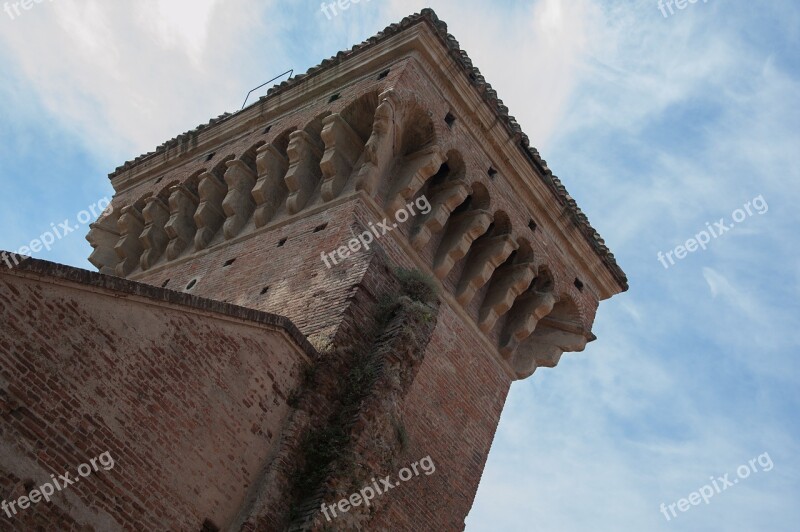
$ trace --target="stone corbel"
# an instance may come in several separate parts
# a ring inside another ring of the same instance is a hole
[[[534,332],[540,320],[551,312],[557,300],[556,296],[550,291],[540,291],[533,289],[528,293],[524,294],[515,302],[509,315],[501,338],[500,353],[506,358],[510,358],[511,354],[516,350],[520,343]]]
[[[228,186],[228,192],[222,203],[223,211],[227,217],[224,223],[223,229],[226,240],[233,238],[244,228],[255,208],[255,201],[252,195],[252,191],[256,183],[257,175],[244,161],[237,159],[226,162],[227,169],[224,178]]]
[[[440,279],[446,278],[456,262],[463,258],[469,250],[473,242],[480,236],[485,233],[492,221],[492,216],[490,212],[483,210],[471,210],[459,214],[451,218],[447,232],[439,246],[434,263],[434,273]]]
[[[519,246],[515,239],[509,235],[500,235],[500,236],[484,238],[475,243],[470,253],[467,264],[456,291],[456,298],[462,306],[466,306],[471,302],[475,295],[489,280],[494,272]]]
[[[407,157],[404,161],[395,182],[390,184],[390,193],[387,197],[386,211],[393,215],[407,204],[417,193],[429,178],[435,175],[444,161],[444,157],[438,144],[426,148]]]
[[[510,310],[516,298],[529,287],[536,274],[536,265],[531,262],[502,266],[496,270],[493,280],[487,292],[479,313],[479,328],[485,333],[489,333],[494,327],[498,320]]]
[[[169,237],[165,230],[165,225],[170,218],[169,207],[160,197],[151,197],[147,199],[145,207],[142,212],[145,226],[140,238],[144,251],[140,259],[140,265],[142,270],[146,270],[153,266],[163,254],[169,241]]]
[[[431,212],[424,216],[414,230],[411,239],[412,247],[418,251],[425,247],[435,233],[441,232],[454,209],[464,201],[471,192],[469,185],[462,181],[449,181],[439,186],[429,192],[432,198],[428,198],[432,205]]]
[[[287,150],[290,166],[285,177],[285,182],[289,192],[287,203],[287,211],[291,214],[295,214],[301,211],[306,205],[321,178],[320,162],[323,152],[321,147],[311,135],[305,131],[295,131],[290,136],[289,146]]]
[[[578,352],[583,351],[587,343],[593,336],[570,326],[544,318],[534,332],[522,343],[516,351],[511,362],[518,378],[523,379],[533,374],[538,367],[547,367],[551,368],[556,366],[564,352]]]
[[[252,193],[256,203],[255,216],[256,227],[263,227],[275,216],[288,195],[288,189],[284,180],[289,167],[289,161],[275,146],[270,144],[262,146],[258,150],[257,159],[258,179]]]
[[[330,201],[339,195],[346,184],[353,170],[354,166],[363,152],[365,145],[349,124],[338,114],[333,114],[323,118],[323,126],[321,137],[325,145],[325,151],[320,164],[323,178],[322,189],[322,197],[324,201]]]
[[[169,220],[165,226],[165,230],[170,239],[167,249],[167,258],[174,261],[190,244],[193,240],[197,230],[193,217],[199,203],[199,198],[187,187],[183,185],[176,185],[171,188],[169,202],[171,215]]]
[[[94,265],[98,269],[100,273],[108,275],[116,275],[115,268],[119,259],[118,255],[115,251],[115,247],[120,238],[120,235],[117,228],[117,218],[113,214],[102,218],[90,225],[90,230],[86,237],[93,249],[89,259],[90,263]]]
[[[222,202],[226,194],[226,187],[215,175],[209,172],[204,172],[200,177],[198,188],[200,203],[194,215],[197,231],[195,235],[195,250],[199,251],[207,247],[222,224],[225,218],[222,208]]]
[[[395,141],[397,137],[396,124],[401,103],[399,95],[394,89],[388,89],[379,95],[380,103],[376,109],[372,133],[365,146],[364,153],[364,163],[359,170],[355,181],[357,190],[363,190],[372,197],[376,193],[379,181],[382,176],[386,175],[395,158]]]
[[[141,213],[133,204],[122,208],[118,225],[120,237],[115,247],[115,252],[120,260],[116,267],[116,274],[120,277],[125,277],[133,271],[138,265],[140,257],[143,251],[143,247],[139,238],[144,228],[144,221]]]

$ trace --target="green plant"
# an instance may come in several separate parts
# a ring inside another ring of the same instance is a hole
[[[401,292],[413,300],[428,304],[434,303],[438,297],[438,289],[436,284],[432,277],[416,269],[396,268],[395,274],[401,286]]]

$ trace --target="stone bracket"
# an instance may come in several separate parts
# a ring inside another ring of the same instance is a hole
[[[447,232],[439,246],[434,264],[434,273],[440,279],[445,279],[456,263],[466,255],[474,241],[480,236],[485,233],[492,221],[492,215],[486,210],[471,210],[451,218]]]
[[[156,196],[147,199],[145,207],[142,212],[145,226],[140,238],[144,251],[140,260],[140,265],[142,270],[146,270],[153,266],[163,254],[169,242],[169,237],[165,230],[165,225],[168,221],[170,217],[169,207],[161,198]]]
[[[517,348],[520,342],[532,334],[536,328],[539,320],[551,312],[557,300],[556,296],[551,292],[543,292],[534,290],[515,301],[514,308],[508,318],[501,340],[500,352],[507,360]]]
[[[380,178],[386,175],[395,157],[395,141],[397,134],[395,123],[401,103],[399,95],[392,88],[380,94],[379,98],[381,102],[376,109],[373,126],[373,131],[365,146],[364,155],[364,163],[359,170],[356,180],[356,190],[364,190],[370,197],[375,195]]]
[[[91,224],[86,238],[92,247],[93,251],[88,260],[102,273],[108,275],[116,275],[115,267],[119,259],[118,255],[115,251],[115,247],[120,238],[120,235],[117,229],[117,219],[110,215]]]
[[[525,378],[533,374],[538,367],[547,367],[551,368],[556,366],[564,352],[578,352],[583,351],[588,341],[586,334],[551,327],[543,320],[535,332],[519,346],[512,359],[512,365],[519,378]]]
[[[197,229],[195,237],[195,250],[202,250],[209,244],[221,226],[225,217],[222,207],[222,203],[226,194],[226,186],[211,172],[206,172],[201,175],[198,187],[200,202],[194,216]]]
[[[117,276],[121,277],[125,277],[137,267],[143,248],[139,238],[144,228],[144,221],[141,212],[133,205],[128,205],[122,209],[120,218],[118,224],[120,238],[115,247],[115,251],[120,260],[116,267]]]
[[[391,194],[387,197],[388,201],[386,210],[393,215],[411,201],[428,179],[435,175],[444,161],[444,157],[439,146],[431,146],[411,155],[404,160],[400,172],[395,183],[390,183]]]
[[[511,309],[517,297],[529,287],[536,274],[536,265],[530,262],[515,264],[499,268],[495,274],[496,279],[490,285],[479,313],[479,327],[484,333],[488,333],[492,330],[499,319]]]
[[[252,195],[252,191],[256,183],[257,175],[242,159],[237,159],[226,162],[227,168],[224,178],[228,186],[228,191],[222,203],[223,210],[227,217],[224,223],[223,230],[226,239],[234,238],[247,223],[255,208],[255,201]]]
[[[356,163],[364,149],[365,145],[356,133],[340,114],[333,114],[324,118],[321,136],[326,148],[320,164],[323,176],[322,191],[322,197],[324,201],[331,201],[341,192],[350,176]]]
[[[187,248],[194,238],[197,230],[193,217],[199,203],[199,198],[186,185],[177,185],[171,188],[169,202],[171,215],[169,220],[165,226],[165,230],[170,239],[167,249],[167,256],[169,260],[174,260]]]
[[[322,149],[307,131],[295,131],[290,136],[290,141],[287,151],[290,164],[285,180],[289,193],[287,201],[287,210],[291,215],[299,212],[305,207],[321,178],[320,161],[323,153]]]
[[[467,266],[463,273],[456,292],[456,298],[461,305],[466,306],[471,302],[477,291],[487,283],[494,272],[519,246],[515,239],[509,235],[501,235],[494,237],[479,239],[475,244],[470,252]]]
[[[256,227],[263,227],[275,216],[288,195],[288,189],[284,180],[289,167],[289,161],[275,146],[268,144],[259,148],[257,154],[258,179],[252,191],[256,203],[255,216]]]
[[[445,226],[453,210],[465,200],[471,192],[469,185],[462,181],[450,181],[430,191],[432,198],[428,198],[432,205],[431,211],[423,218],[415,229],[411,237],[411,246],[418,251],[424,248],[431,239],[433,234],[440,232]]]

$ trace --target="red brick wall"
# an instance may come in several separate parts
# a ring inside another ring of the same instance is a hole
[[[387,507],[370,526],[376,529],[416,530],[423,522],[428,529],[463,530],[465,518],[471,508],[507,395],[512,381],[480,338],[480,333],[449,305],[447,298],[442,298],[437,324],[416,378],[405,398],[401,409],[409,437],[409,445],[397,462],[404,466],[430,455],[436,466],[436,472],[429,476],[421,475],[401,484],[386,496],[389,500]],[[405,267],[416,267],[394,237],[406,238],[392,233],[378,241],[380,253],[385,254],[390,262]],[[363,223],[372,219],[367,208],[360,204],[356,215]],[[382,475],[391,475],[396,479],[397,471],[383,471]]]
[[[353,204],[349,201],[305,216],[232,244],[211,249],[208,253],[169,265],[163,269],[145,272],[136,278],[141,282],[161,287],[167,281],[167,287],[202,297],[230,303],[288,317],[319,348],[326,347],[337,333],[350,299],[354,296],[368,263],[355,257],[328,269],[323,262],[319,253],[333,251],[349,239]],[[196,283],[191,290],[185,290],[189,283],[196,279]],[[228,267],[223,266],[230,259],[236,260]]]
[[[479,347],[474,336],[447,305],[442,305],[434,334],[416,378],[401,408],[409,435],[409,445],[398,463],[406,465],[430,455],[437,469],[431,476],[421,475],[401,484],[391,492],[388,508],[373,525],[377,529],[384,527],[390,530],[416,530],[422,522],[430,530],[463,530],[465,518],[471,508],[511,381]],[[396,479],[397,471],[385,471],[383,475],[392,474]]]
[[[57,494],[51,503],[40,502],[11,518],[0,514],[0,529],[28,530],[40,524],[50,530],[79,530],[78,523],[98,530],[127,529],[199,530],[207,517],[222,527],[232,519],[274,449],[289,409],[285,401],[300,381],[301,365],[314,351],[306,342],[302,350],[295,344],[303,338],[282,319],[77,270],[36,261],[12,271],[0,270],[0,499],[10,500],[27,492],[20,481],[38,486],[49,480],[52,473],[74,472],[79,465],[109,450],[115,464],[112,470],[101,470]]]

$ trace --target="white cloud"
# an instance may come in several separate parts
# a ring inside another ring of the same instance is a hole
[[[446,0],[436,2],[392,0],[388,14],[392,20],[398,20],[412,11],[418,11],[431,4],[440,18],[447,22],[449,33],[453,34],[489,83],[497,90],[499,96],[531,139],[533,145],[540,149],[545,149],[564,112],[575,85],[580,81],[581,65],[589,52],[587,36],[596,30],[592,27],[598,20],[595,14],[598,10],[591,2],[580,0],[575,1],[551,0],[513,5],[468,1]]]
[[[62,126],[83,138],[89,150],[118,162],[151,150],[164,141],[225,111],[233,111],[251,82],[251,74],[243,65],[251,64],[256,53],[277,58],[283,56],[282,41],[277,39],[261,47],[250,46],[260,37],[261,15],[273,4],[247,0],[238,0],[222,3],[217,0],[198,0],[189,4],[164,0],[129,3],[61,0],[57,3],[40,5],[12,23],[0,35],[0,44],[31,92],[26,96],[41,99],[48,113]]]

